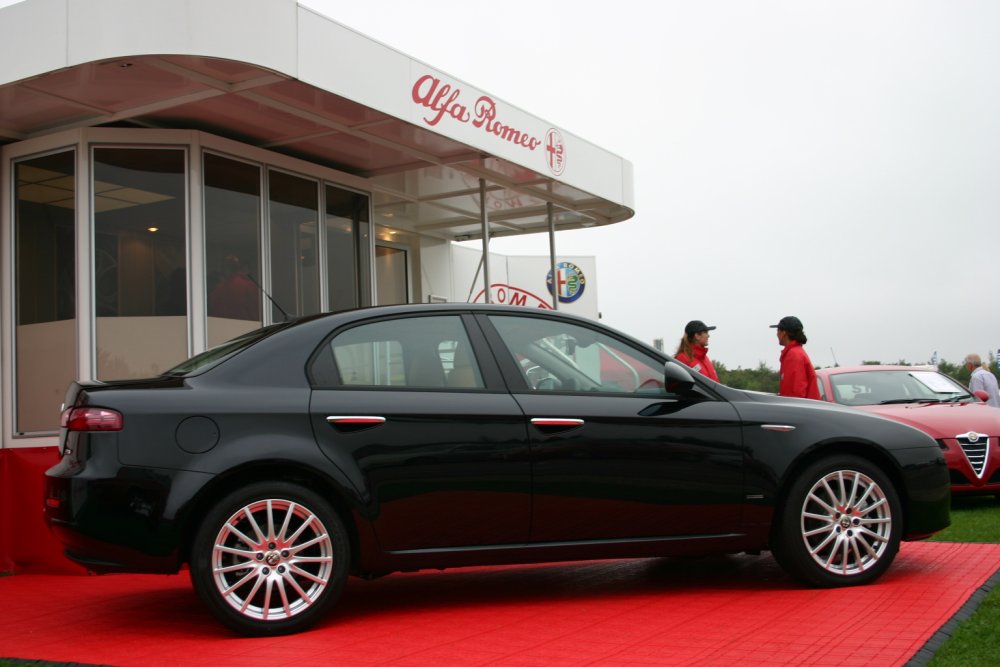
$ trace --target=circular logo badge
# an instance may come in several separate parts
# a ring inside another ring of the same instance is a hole
[[[493,283],[490,287],[490,293],[491,303],[506,305],[511,305],[545,309],[552,309],[551,305],[543,299],[528,291],[515,286],[499,283]],[[470,303],[480,303],[484,301],[485,290],[480,290]]]
[[[571,303],[582,297],[586,284],[586,278],[582,270],[575,264],[568,262],[561,262],[556,265],[556,276],[554,281],[551,269],[547,275],[546,282],[549,292],[555,294],[561,303]]]
[[[546,159],[550,170],[554,175],[558,176],[562,174],[565,168],[566,153],[565,146],[561,133],[556,128],[550,128],[546,135],[545,143]]]

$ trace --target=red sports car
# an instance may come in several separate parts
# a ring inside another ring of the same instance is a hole
[[[867,366],[827,368],[817,371],[820,394],[823,400],[857,408],[919,428],[937,440],[948,464],[953,494],[1000,493],[1000,409],[988,406],[982,399],[951,378],[930,367],[871,365]]]

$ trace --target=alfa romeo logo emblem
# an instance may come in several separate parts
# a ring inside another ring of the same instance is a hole
[[[586,278],[581,268],[570,262],[561,262],[556,265],[556,274],[554,279],[551,270],[547,275],[546,282],[549,292],[555,294],[558,298],[559,302],[566,303],[574,302],[582,296],[586,285]]]
[[[565,146],[561,133],[556,128],[552,128],[547,131],[545,142],[546,159],[550,170],[555,176],[561,175],[565,168],[565,159],[566,161]]]

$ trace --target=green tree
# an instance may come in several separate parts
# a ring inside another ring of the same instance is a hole
[[[777,393],[779,386],[779,372],[770,369],[762,360],[756,369],[746,369],[738,368],[734,370],[728,369],[723,362],[713,361],[714,366],[719,376],[720,382],[734,388],[773,393]]]
[[[937,365],[939,371],[955,379],[964,385],[968,386],[971,374],[964,364],[958,365],[950,363],[945,360],[941,359]]]

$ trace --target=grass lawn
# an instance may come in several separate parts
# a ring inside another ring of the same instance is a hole
[[[959,626],[954,634],[935,654],[928,667],[969,667],[997,665],[1000,661],[1000,586],[996,586],[982,602],[973,616]],[[965,498],[954,498],[952,505],[952,526],[931,538],[936,541],[1000,543],[1000,501],[991,496]]]

